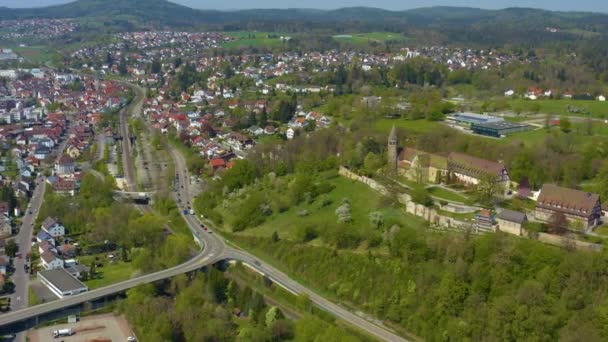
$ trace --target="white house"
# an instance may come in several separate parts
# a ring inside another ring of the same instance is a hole
[[[58,258],[55,254],[49,251],[43,253],[40,257],[42,266],[47,270],[55,269],[64,267],[64,263],[62,259]]]
[[[295,130],[292,128],[288,128],[286,132],[286,138],[290,140],[294,138],[295,134]]]
[[[54,219],[50,217],[48,217],[43,221],[42,226],[42,230],[46,232],[54,238],[59,237],[61,237],[65,235],[65,227],[59,223]]]

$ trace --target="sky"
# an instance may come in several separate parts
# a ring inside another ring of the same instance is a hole
[[[299,7],[325,9],[332,9],[344,7],[362,6],[383,8],[393,10],[402,10],[414,8],[444,5],[496,9],[508,7],[527,7],[540,8],[552,10],[608,12],[608,0],[580,0],[576,1],[568,0],[406,0],[376,0],[372,1],[366,0],[309,0],[305,1],[299,0],[208,0],[171,0],[174,2],[195,8],[227,10],[257,8],[295,8]],[[0,6],[13,7],[38,7],[69,2],[71,0],[0,0]],[[113,0],[106,0],[110,5]]]

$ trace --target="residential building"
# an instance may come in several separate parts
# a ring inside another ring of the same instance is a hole
[[[1,220],[0,221],[0,238],[4,238],[8,237],[12,235],[12,226],[10,222],[11,221]]]
[[[6,275],[7,271],[7,270],[10,266],[10,259],[8,256],[4,255],[0,255],[0,274],[2,275]]]
[[[292,128],[288,128],[286,131],[286,138],[290,140],[294,138],[295,136],[295,130]]]
[[[56,219],[49,217],[48,217],[43,221],[42,226],[42,230],[47,232],[48,233],[54,238],[61,237],[65,235],[65,227],[59,223]]]
[[[495,216],[490,210],[484,209],[483,209],[476,215],[475,220],[475,226],[478,231],[494,231],[495,229],[494,224],[495,226]]]
[[[553,214],[558,213],[564,214],[569,223],[576,227],[577,226],[587,229],[595,227],[600,223],[601,211],[601,204],[599,195],[593,193],[572,189],[560,187],[552,184],[544,184],[541,190],[537,202],[536,209],[534,214],[536,219],[546,221],[550,221]]]
[[[46,241],[50,243],[51,245],[55,246],[55,239],[47,232],[43,230],[37,234],[36,240],[38,244],[41,244]]]
[[[75,164],[73,159],[69,156],[64,154],[60,157],[59,157],[55,163],[54,168],[56,174],[61,175],[73,174],[75,171]]]
[[[40,255],[41,263],[44,269],[49,270],[58,268],[62,268],[64,267],[64,263],[62,259],[58,258],[53,252],[49,251],[45,252]]]
[[[498,230],[504,232],[519,236],[523,236],[523,224],[527,221],[527,217],[525,213],[520,212],[506,209],[503,209],[496,217],[496,221],[498,226]]]

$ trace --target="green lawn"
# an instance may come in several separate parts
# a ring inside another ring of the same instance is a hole
[[[223,47],[227,48],[246,47],[252,46],[253,47],[269,47],[280,46],[285,43],[278,37],[285,36],[290,36],[287,34],[268,32],[246,31],[237,31],[235,32],[226,32],[226,34],[235,38],[235,40],[230,42],[223,43]],[[269,38],[269,35],[273,37],[274,38]]]
[[[542,144],[545,140],[551,133],[555,133],[559,134],[559,128],[555,127],[549,130],[543,128],[530,131],[515,133],[507,136],[506,138],[494,139],[501,144],[510,144],[514,141],[518,141],[522,142],[525,146],[538,146],[538,144]]]
[[[380,43],[388,41],[397,41],[404,42],[408,40],[409,38],[398,33],[386,32],[370,32],[368,33],[350,33],[346,34],[334,35],[332,38],[338,41],[348,42],[357,45],[364,45],[368,44],[372,42]]]
[[[439,187],[429,187],[431,188],[427,188],[427,190],[432,196],[444,199],[450,201],[465,203],[468,201],[468,198],[454,191],[452,191]]]
[[[58,60],[60,57],[56,49],[46,46],[30,46],[26,47],[14,47],[13,50],[28,61],[37,64],[43,64],[47,62],[52,62]]]
[[[594,230],[594,232],[602,236],[608,237],[608,226],[600,226]]]
[[[120,261],[111,264],[104,254],[97,255],[100,259],[104,266],[100,268],[96,268],[96,275],[94,279],[90,279],[83,282],[91,289],[95,289],[130,279],[135,271],[133,268],[131,263],[127,263]],[[86,266],[90,266],[95,258],[95,255],[91,256],[78,257],[80,263]]]
[[[446,127],[441,122],[424,120],[425,119],[417,120],[395,119],[380,119],[375,122],[374,127],[378,132],[384,132],[388,135],[393,125],[398,128],[402,128],[410,132],[417,134],[422,134],[427,133],[440,127]]]
[[[381,195],[364,184],[341,177],[337,177],[329,180],[336,188],[328,194],[332,203],[325,207],[321,207],[319,199],[311,204],[303,204],[293,207],[282,213],[274,214],[258,227],[248,229],[238,234],[253,236],[259,236],[270,237],[274,231],[278,232],[281,238],[294,239],[298,227],[312,226],[319,230],[328,229],[337,224],[337,218],[335,211],[341,204],[343,198],[349,198],[351,205],[353,221],[350,225],[354,231],[364,234],[373,229],[369,219],[369,213],[376,211],[384,213],[385,226],[398,223],[404,226],[421,226],[425,223],[416,217],[408,215],[399,209],[392,207],[388,207],[382,204]],[[308,215],[304,216],[299,215],[302,210],[308,211]]]
[[[31,286],[29,287],[28,288],[28,306],[33,306],[37,305],[41,303],[36,293],[32,288]]]
[[[531,100],[523,99],[511,99],[507,101],[512,110],[516,110],[524,112],[533,111],[537,108],[539,113],[545,113],[559,115],[586,116],[585,112],[589,112],[590,116],[601,118],[608,117],[608,102],[602,102],[594,100],[583,100],[561,99],[562,100],[552,99]],[[580,113],[576,113],[568,111],[568,105],[582,109]]]
[[[518,211],[522,211],[522,212],[527,210],[530,211],[534,210],[536,206],[536,202],[532,200],[527,198],[523,199],[515,197],[511,198],[513,199],[502,201],[500,204],[500,206],[506,209],[508,209]]]

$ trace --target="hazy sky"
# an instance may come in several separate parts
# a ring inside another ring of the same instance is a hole
[[[298,0],[196,0],[173,0],[174,2],[196,8],[228,10],[232,9],[255,8],[282,8],[299,7],[329,9],[354,6],[364,6],[377,7],[395,10],[441,5],[474,7],[494,9],[508,7],[530,7],[554,10],[568,10],[585,11],[608,12],[608,0],[580,0],[576,1],[568,0],[411,0],[407,1],[401,0],[376,0],[372,1],[366,0],[310,0],[306,1]],[[0,0],[0,6],[13,7],[36,7],[69,2],[71,0]],[[113,0],[106,0],[110,6]]]

